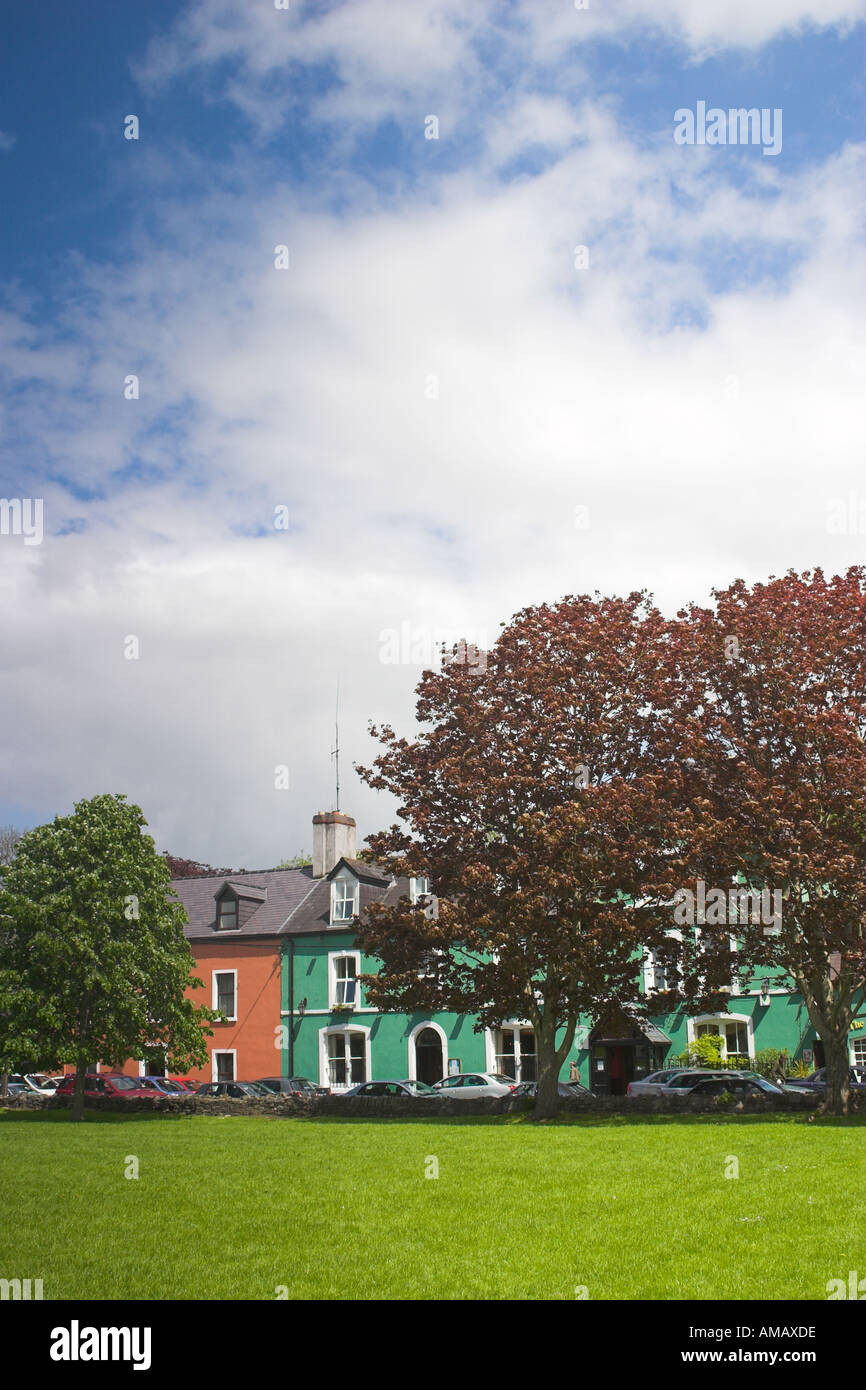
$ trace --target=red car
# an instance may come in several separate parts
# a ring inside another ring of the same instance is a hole
[[[137,1079],[118,1074],[86,1074],[84,1097],[105,1097],[127,1099],[153,1099],[155,1092],[139,1086]],[[74,1073],[66,1077],[56,1091],[56,1095],[70,1095],[74,1093],[76,1077]]]

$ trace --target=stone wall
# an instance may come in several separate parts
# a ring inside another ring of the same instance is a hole
[[[155,1114],[179,1117],[193,1114],[328,1117],[413,1118],[494,1116],[505,1113],[532,1113],[535,1102],[522,1098],[463,1100],[444,1097],[429,1101],[384,1097],[367,1099],[334,1095],[307,1101],[298,1098],[276,1095],[266,1099],[209,1099],[193,1096],[176,1098],[160,1097],[125,1101],[113,1098],[87,1099],[87,1110],[124,1114]],[[817,1095],[789,1095],[778,1097],[735,1099],[723,1102],[713,1097],[687,1098],[649,1096],[559,1099],[559,1114],[598,1117],[613,1115],[741,1114],[806,1113],[817,1109],[821,1098]],[[34,1096],[8,1097],[4,1105],[16,1109],[63,1109],[71,1107],[70,1096],[46,1098]],[[851,1095],[850,1106],[851,1114],[866,1114],[866,1093],[858,1092]]]

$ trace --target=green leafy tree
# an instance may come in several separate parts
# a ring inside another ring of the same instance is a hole
[[[275,865],[275,869],[301,868],[312,864],[312,854],[303,852],[291,858],[283,860]]]
[[[184,935],[185,909],[170,897],[169,868],[144,830],[144,814],[121,795],[105,795],[76,803],[74,813],[24,833],[0,886],[0,1070],[11,1070],[25,1058],[45,1069],[73,1062],[78,1069],[71,1118],[82,1119],[86,1070],[98,1060],[116,1066],[154,1046],[163,1050],[170,1065],[184,1070],[207,1061],[205,1038],[215,1014],[184,996],[188,986],[203,987],[203,981],[191,977],[194,961]]]

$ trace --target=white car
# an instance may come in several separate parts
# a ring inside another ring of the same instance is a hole
[[[20,1085],[26,1092],[47,1097],[52,1096],[56,1093],[56,1087],[53,1081],[47,1074],[10,1074],[8,1082]]]
[[[479,1073],[461,1073],[447,1076],[434,1085],[433,1090],[445,1096],[464,1099],[492,1098],[508,1095],[515,1090],[516,1083],[513,1078],[501,1074]]]

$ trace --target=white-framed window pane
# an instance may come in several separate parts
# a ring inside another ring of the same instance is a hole
[[[335,960],[335,1004],[356,1004],[357,985],[356,964],[354,956],[341,956]]]
[[[357,1084],[366,1080],[366,1052],[364,1035],[360,1033],[350,1033],[349,1038],[349,1054],[350,1076],[352,1084]]]
[[[355,914],[355,886],[350,880],[339,880],[335,886],[334,909],[334,919],[340,921],[351,920]]]
[[[341,1086],[346,1084],[347,1073],[346,1068],[345,1034],[330,1034],[328,1038],[329,1062],[329,1085],[334,1086]]]
[[[236,1013],[235,984],[235,976],[233,972],[219,972],[216,977],[216,1008],[228,1017],[235,1017]]]
[[[216,1061],[216,1080],[220,1082],[234,1080],[234,1054],[230,1052],[218,1052],[214,1054]]]
[[[520,1029],[519,1039],[520,1045],[520,1075],[518,1079],[522,1081],[537,1081],[537,1062],[535,1038],[533,1029]]]
[[[356,1085],[367,1080],[366,1071],[366,1048],[364,1035],[356,1030],[328,1034],[329,1085],[334,1086]]]
[[[497,1031],[495,1035],[495,1069],[498,1074],[512,1076],[517,1081],[517,1066],[515,1052],[515,1035],[513,1029],[503,1029]]]

